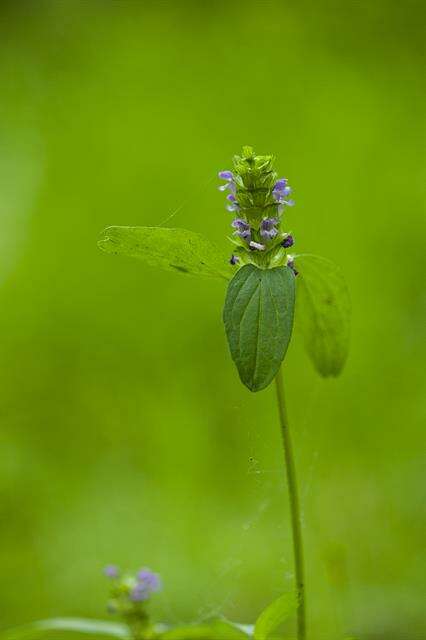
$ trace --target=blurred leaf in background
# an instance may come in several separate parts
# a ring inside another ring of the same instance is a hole
[[[96,247],[99,231],[110,225],[171,226],[199,231],[227,253],[230,218],[217,191],[216,175],[244,143],[277,156],[279,172],[291,179],[297,205],[287,216],[297,253],[319,253],[340,264],[348,282],[353,308],[351,350],[341,379],[318,380],[296,334],[287,356],[285,374],[302,486],[310,627],[329,640],[351,635],[364,639],[413,640],[422,636],[425,520],[421,450],[424,430],[424,296],[420,274],[424,263],[423,40],[424,3],[413,1],[342,2],[154,3],[48,1],[0,4],[0,325],[2,334],[0,361],[0,562],[4,578],[0,590],[0,618],[2,628],[52,616],[102,617],[106,591],[100,569],[110,561],[131,568],[147,564],[159,568],[165,588],[152,610],[157,619],[173,623],[219,615],[252,624],[263,607],[292,586],[292,552],[277,422],[271,389],[253,397],[240,384],[228,355],[221,315],[226,283],[157,272],[140,262],[103,255]]]

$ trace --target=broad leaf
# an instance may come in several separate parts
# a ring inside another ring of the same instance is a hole
[[[98,243],[99,248],[108,253],[128,256],[140,259],[152,266],[164,269],[187,274],[229,279],[233,276],[233,271],[226,258],[210,241],[201,235],[184,229],[174,229],[158,227],[139,227],[111,226],[104,230],[102,239]]]
[[[232,357],[236,365],[242,382],[252,391],[258,391],[268,386],[277,373],[286,353],[292,332],[295,295],[295,279],[292,270],[287,267],[282,267],[264,270],[250,264],[243,267],[237,272],[228,287],[223,316],[229,345]]]
[[[298,604],[297,596],[294,592],[290,592],[281,596],[272,602],[269,606],[265,608],[259,616],[255,624],[254,635],[254,640],[267,640],[275,630],[297,610]]]
[[[316,369],[323,376],[337,376],[343,368],[347,357],[349,342],[350,314],[350,304],[348,290],[339,267],[329,260],[318,256],[307,254],[295,255],[295,264],[298,271],[297,286],[296,324],[301,330],[307,351]]]
[[[199,624],[185,625],[180,627],[176,627],[165,632],[159,636],[159,640],[246,640],[252,637],[243,625],[237,625],[221,618],[217,619],[207,620]]]
[[[124,640],[128,640],[130,636],[126,625],[117,623],[94,620],[74,618],[53,618],[35,622],[9,629],[0,632],[0,640],[35,640],[44,636],[53,631],[71,631],[86,634],[115,637]]]

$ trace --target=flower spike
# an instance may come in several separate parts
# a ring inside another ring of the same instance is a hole
[[[242,266],[248,263],[253,263],[264,268],[286,265],[286,249],[292,246],[293,238],[282,229],[282,214],[285,208],[293,206],[294,202],[288,198],[292,191],[287,178],[278,178],[274,168],[274,158],[267,155],[263,156],[257,155],[251,147],[244,147],[241,156],[235,156],[233,170],[223,170],[218,173],[219,179],[226,181],[218,188],[224,192],[228,191],[226,198],[226,209],[239,216],[232,221],[234,231],[232,242],[240,247],[237,257],[232,255],[231,264]]]

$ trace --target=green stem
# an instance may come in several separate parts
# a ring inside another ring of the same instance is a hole
[[[293,542],[295,577],[299,602],[297,613],[297,636],[298,640],[306,640],[306,634],[305,591],[304,578],[304,570],[303,549],[300,514],[295,465],[291,438],[286,410],[283,379],[281,369],[275,377],[277,398],[284,452],[286,467],[286,472],[289,496]]]

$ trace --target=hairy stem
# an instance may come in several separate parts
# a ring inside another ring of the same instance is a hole
[[[291,436],[290,434],[285,402],[283,378],[281,369],[275,377],[277,399],[285,459],[287,483],[289,494],[293,543],[295,573],[295,577],[299,602],[297,613],[297,636],[298,640],[306,640],[306,634],[305,591],[304,580],[304,564],[300,512],[296,475]]]

